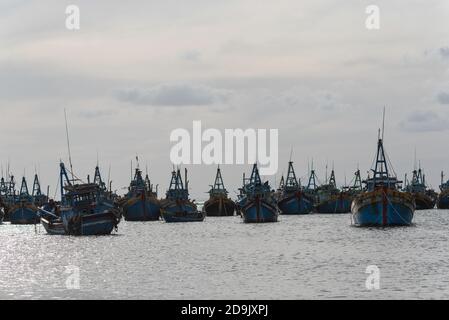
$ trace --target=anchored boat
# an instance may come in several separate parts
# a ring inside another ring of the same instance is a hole
[[[244,180],[244,184],[241,189],[240,210],[245,223],[254,223],[277,222],[279,213],[274,193],[268,183],[269,182],[262,183],[257,166],[257,164],[254,164],[251,176],[248,182]]]
[[[307,214],[311,212],[313,208],[314,202],[313,197],[306,193],[302,187],[301,187],[299,179],[297,179],[293,166],[293,162],[291,160],[289,163],[287,178],[286,180],[280,188],[280,194],[278,202],[278,206],[282,214]]]
[[[13,196],[12,203],[9,208],[8,212],[10,224],[34,224],[39,223],[38,208],[34,203],[32,195],[30,195],[25,177],[23,177],[20,191],[17,196]]]
[[[98,183],[76,183],[80,180],[75,180],[73,173],[72,175],[73,179],[69,179],[64,163],[60,162],[60,169],[61,193],[61,204],[53,207],[52,210],[41,209],[41,221],[48,233],[52,234],[81,235],[103,235],[110,234],[114,229],[116,230],[121,218],[120,210],[114,206],[108,196]]]
[[[148,175],[143,180],[142,171],[138,168],[136,168],[133,180],[131,182],[127,193],[121,203],[123,210],[123,214],[126,221],[152,221],[159,220],[160,214],[160,203],[157,197],[157,190],[153,192],[153,186],[150,181]]]
[[[405,176],[405,186],[404,191],[410,193],[413,197],[415,201],[416,206],[416,210],[423,210],[430,209],[434,208],[437,200],[438,195],[434,190],[428,189],[425,181],[425,177],[420,166],[418,170],[413,170],[412,174],[413,174],[411,182],[408,181],[407,176]]]
[[[316,212],[321,213],[349,213],[351,206],[352,198],[349,192],[339,190],[336,185],[335,173],[332,169],[330,177],[327,183],[322,185],[317,188],[316,192],[316,196],[317,200],[315,208]]]
[[[445,173],[441,172],[441,182],[440,189],[441,193],[438,195],[437,204],[437,208],[442,209],[449,209],[449,180],[445,182],[444,181],[444,174]]]
[[[204,212],[198,210],[195,203],[189,199],[187,169],[185,169],[185,185],[184,185],[179,168],[177,171],[173,171],[169,188],[166,193],[166,198],[161,201],[161,217],[167,222],[200,222],[204,220],[205,216]]]
[[[415,207],[415,202],[413,196],[408,193],[399,191],[399,187],[402,182],[397,180],[396,176],[391,176],[387,162],[382,139],[379,133],[375,165],[372,178],[369,177],[364,183],[366,184],[366,190],[355,197],[352,204],[352,219],[354,224],[358,226],[382,226],[411,225],[413,218]]]
[[[212,185],[209,193],[209,199],[204,204],[203,209],[207,216],[233,216],[234,214],[236,205],[228,196],[228,192],[225,187],[223,181],[220,168],[218,166],[214,184]]]

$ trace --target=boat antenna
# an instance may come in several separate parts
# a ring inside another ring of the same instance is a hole
[[[384,135],[385,119],[385,107],[384,105],[383,111],[383,115],[382,130],[382,140],[384,140]]]
[[[291,149],[289,161],[291,162],[292,161],[293,147],[291,147]]]
[[[74,177],[72,161],[71,154],[70,143],[68,125],[66,109],[64,107],[65,126],[66,130],[66,135],[68,152],[70,169],[72,177],[72,181],[76,180],[74,178]]]

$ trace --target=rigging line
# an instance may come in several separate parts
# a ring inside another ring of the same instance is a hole
[[[71,153],[70,144],[69,133],[67,119],[67,115],[65,107],[64,109],[65,125],[66,131],[66,135],[68,151],[69,161],[70,169],[71,167],[72,180],[74,180],[73,168],[72,163]]]

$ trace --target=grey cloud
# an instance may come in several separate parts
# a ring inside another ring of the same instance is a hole
[[[441,47],[443,48],[439,48],[441,49],[439,50],[442,57],[445,58],[449,58],[449,47]]]
[[[79,116],[85,118],[98,118],[110,116],[114,114],[115,112],[112,110],[108,110],[104,109],[102,110],[87,110],[79,112]]]
[[[123,102],[127,102],[137,105],[160,106],[207,106],[225,102],[228,100],[230,92],[229,91],[217,89],[199,85],[197,86],[185,84],[177,84],[173,85],[160,85],[147,89],[134,89],[120,90],[117,95],[118,99]]]
[[[191,50],[193,51],[188,51],[181,54],[181,58],[188,61],[195,62],[199,61],[201,57],[201,53],[197,51],[195,51]]]
[[[445,92],[441,92],[437,95],[437,99],[440,104],[449,104],[449,93]]]
[[[404,120],[400,124],[401,129],[405,131],[414,132],[422,132],[443,131],[449,129],[449,124],[448,120],[441,117],[437,114],[431,111],[424,112],[422,111],[418,111],[411,114]]]

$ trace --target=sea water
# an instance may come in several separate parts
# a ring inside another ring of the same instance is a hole
[[[351,226],[350,214],[314,214],[299,216],[281,216],[278,223],[256,224],[244,224],[240,217],[208,217],[204,222],[169,224],[162,221],[150,222],[121,222],[117,233],[109,236],[88,237],[56,236],[47,235],[42,226],[0,225],[0,299],[244,299],[396,299],[449,298],[449,210],[429,210],[415,212],[414,226],[390,228],[361,228]],[[377,271],[379,290],[368,285],[373,267]]]

